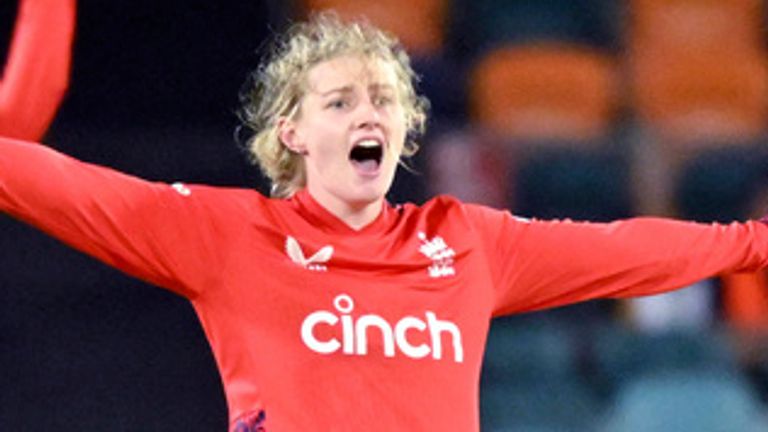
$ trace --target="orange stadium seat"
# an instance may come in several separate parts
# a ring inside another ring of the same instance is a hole
[[[630,45],[641,50],[648,49],[655,51],[657,55],[662,51],[672,53],[732,52],[742,50],[750,50],[761,44],[761,0],[634,0],[630,3],[631,23],[631,32]]]
[[[405,47],[414,55],[428,55],[440,52],[444,44],[446,22],[448,13],[448,5],[446,0],[392,0],[385,2],[370,0],[305,0],[304,5],[307,12],[333,9],[344,19],[357,19],[364,17],[374,24],[398,36]]]
[[[539,140],[589,140],[603,136],[610,130],[617,107],[617,89],[614,62],[612,58],[589,48],[572,45],[540,44],[520,46],[503,46],[486,54],[471,71],[469,95],[470,113],[474,121],[481,126],[499,134],[513,138]]]
[[[634,0],[631,4],[632,22],[628,63],[633,103],[640,117],[659,133],[674,142],[711,142],[734,138],[751,137],[761,132],[768,110],[768,74],[761,37],[760,16],[762,2],[755,0]]]
[[[718,56],[702,56],[698,58],[681,58],[675,61],[649,58],[636,65],[632,80],[635,91],[635,107],[639,116],[653,128],[661,138],[669,141],[673,145],[692,143],[702,144],[752,138],[763,132],[768,116],[768,65],[762,56],[729,57],[725,59]]]

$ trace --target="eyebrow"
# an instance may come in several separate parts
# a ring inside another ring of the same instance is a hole
[[[349,93],[353,91],[353,85],[346,85],[339,87],[333,88],[323,92],[319,91],[315,91],[322,97],[328,96],[334,93]],[[390,90],[394,91],[395,89],[394,85],[383,83],[375,83],[368,86],[368,90]]]
[[[351,85],[347,85],[345,86],[337,87],[323,92],[317,91],[316,92],[322,96],[326,96],[330,95],[334,93],[348,93],[352,91],[353,89]]]

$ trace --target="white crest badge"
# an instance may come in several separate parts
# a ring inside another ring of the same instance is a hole
[[[455,269],[453,266],[454,262],[455,252],[452,248],[448,247],[443,238],[438,235],[429,240],[424,232],[419,232],[417,237],[421,240],[422,244],[419,248],[420,252],[427,257],[432,260],[432,264],[428,268],[429,277],[435,278],[451,276],[455,275]]]

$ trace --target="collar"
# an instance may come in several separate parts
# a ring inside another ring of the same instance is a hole
[[[381,211],[377,217],[372,222],[358,230],[354,229],[348,225],[341,219],[329,211],[314,199],[305,187],[297,192],[289,199],[300,214],[304,218],[311,224],[325,231],[339,234],[358,235],[368,235],[382,233],[386,231],[391,226],[394,221],[397,213],[387,200],[384,200]]]

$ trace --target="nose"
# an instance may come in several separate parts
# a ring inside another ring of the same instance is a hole
[[[357,120],[355,126],[359,129],[368,129],[381,126],[381,114],[372,100],[367,100],[359,104]]]

